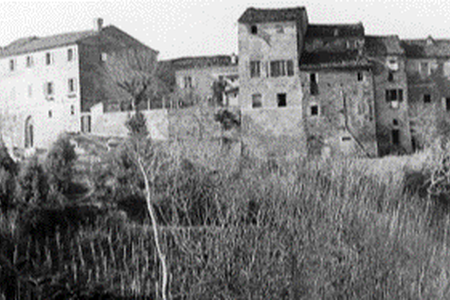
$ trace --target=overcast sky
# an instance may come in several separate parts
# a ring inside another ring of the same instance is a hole
[[[363,22],[367,34],[397,34],[402,38],[423,38],[431,35],[436,38],[450,38],[450,0],[281,0],[277,1],[261,0],[257,1],[245,0],[152,0],[144,2],[129,1],[125,2],[112,1],[108,2],[36,2],[7,2],[0,0],[0,46],[4,46],[16,39],[31,36],[44,36],[73,31],[87,30],[93,28],[93,18],[102,17],[106,25],[113,24],[154,49],[160,52],[159,59],[165,59],[186,56],[229,54],[237,51],[237,18],[249,7],[271,8],[305,6],[311,23],[350,23]]]

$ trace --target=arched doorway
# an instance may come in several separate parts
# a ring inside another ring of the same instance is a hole
[[[25,148],[33,148],[34,146],[34,124],[31,116],[28,116],[25,122]]]

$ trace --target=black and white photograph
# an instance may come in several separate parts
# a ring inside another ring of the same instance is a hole
[[[450,299],[450,0],[277,0],[13,1],[0,1],[0,300],[145,299],[151,300],[368,299]]]

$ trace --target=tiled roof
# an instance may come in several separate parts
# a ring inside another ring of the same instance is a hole
[[[407,57],[412,58],[418,58],[441,57],[450,57],[450,40],[446,39],[433,39],[430,37],[426,39],[406,40],[402,40],[401,44],[405,51]]]
[[[0,50],[0,58],[5,57],[22,54],[74,44],[80,42],[91,44],[95,44],[99,43],[105,50],[113,48],[140,47],[145,47],[157,53],[158,52],[146,46],[126,33],[114,26],[107,26],[102,29],[100,33],[93,30],[67,33],[44,37],[35,37],[23,38],[15,41]]]
[[[396,35],[391,35],[387,36],[365,36],[365,50],[368,55],[373,56],[401,55],[405,54],[404,50],[401,46],[399,37]]]
[[[82,31],[80,32],[75,32],[55,35],[41,38],[37,37],[24,38],[17,40],[3,48],[0,52],[0,57],[4,57],[16,55],[48,49],[73,44],[79,40],[93,35],[96,33],[93,31]]]
[[[292,21],[296,21],[300,20],[306,16],[306,11],[305,7],[286,8],[278,9],[260,9],[249,7],[239,19],[238,22],[243,23],[262,23],[269,22]]]
[[[361,22],[356,24],[312,24],[308,25],[307,31],[306,33],[306,37],[333,37],[364,36],[364,28]]]
[[[357,50],[350,50],[352,51],[340,52],[313,52],[315,53],[304,52],[301,57],[300,68],[347,68],[362,67],[366,67],[370,66],[370,65],[366,58],[362,57]]]
[[[232,62],[232,56],[224,55],[216,55],[214,56],[209,56],[187,57],[179,58],[171,60],[164,61],[161,63],[165,64],[169,63],[175,70],[187,69],[196,68],[201,68],[217,66],[229,66],[234,65]]]

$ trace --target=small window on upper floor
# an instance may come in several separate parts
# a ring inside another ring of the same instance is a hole
[[[399,126],[399,123],[397,119],[393,119],[393,126],[395,127]]]
[[[70,78],[69,80],[68,78],[68,92],[70,93],[74,93],[76,90],[76,82],[74,78]]]
[[[261,75],[261,62],[259,61],[250,61],[250,77],[253,78],[260,77]]]
[[[70,114],[73,115],[75,114],[75,109],[74,105],[71,105],[70,108]]]
[[[52,63],[52,54],[49,52],[47,52],[45,57],[46,65],[51,65]]]
[[[252,97],[252,108],[258,108],[262,107],[262,98],[261,94],[253,94]]]
[[[11,59],[9,62],[9,70],[11,71],[15,71],[16,67],[16,64],[14,59]]]
[[[277,97],[278,107],[286,107],[287,105],[287,95],[284,93],[280,94],[277,94]]]
[[[313,116],[318,116],[319,114],[319,106],[315,104],[316,105],[311,105],[310,108],[310,115]]]
[[[191,88],[193,87],[192,82],[192,77],[190,76],[185,76],[184,79],[184,88]]]
[[[256,35],[258,34],[258,29],[257,25],[251,25],[251,34]]]
[[[51,118],[52,118],[53,114],[52,115],[52,110],[49,110],[48,113],[48,117]]]
[[[446,107],[446,111],[449,112],[450,110],[450,98],[445,98]]]
[[[388,80],[389,82],[393,82],[394,80],[394,73],[393,72],[389,72],[388,75]]]
[[[357,75],[357,80],[359,81],[363,81],[364,80],[364,76],[362,72],[358,72]]]
[[[423,97],[423,102],[426,103],[431,103],[431,95],[429,94],[424,94]]]
[[[67,54],[67,59],[69,62],[74,60],[74,53],[73,49],[68,49]]]
[[[46,84],[45,82],[44,88],[44,92],[45,96],[49,97],[53,96],[55,91],[54,90],[54,86],[53,82],[47,82]],[[52,97],[51,100],[53,99]]]
[[[33,66],[34,64],[33,57],[31,56],[27,56],[26,61],[26,67],[29,68]]]

